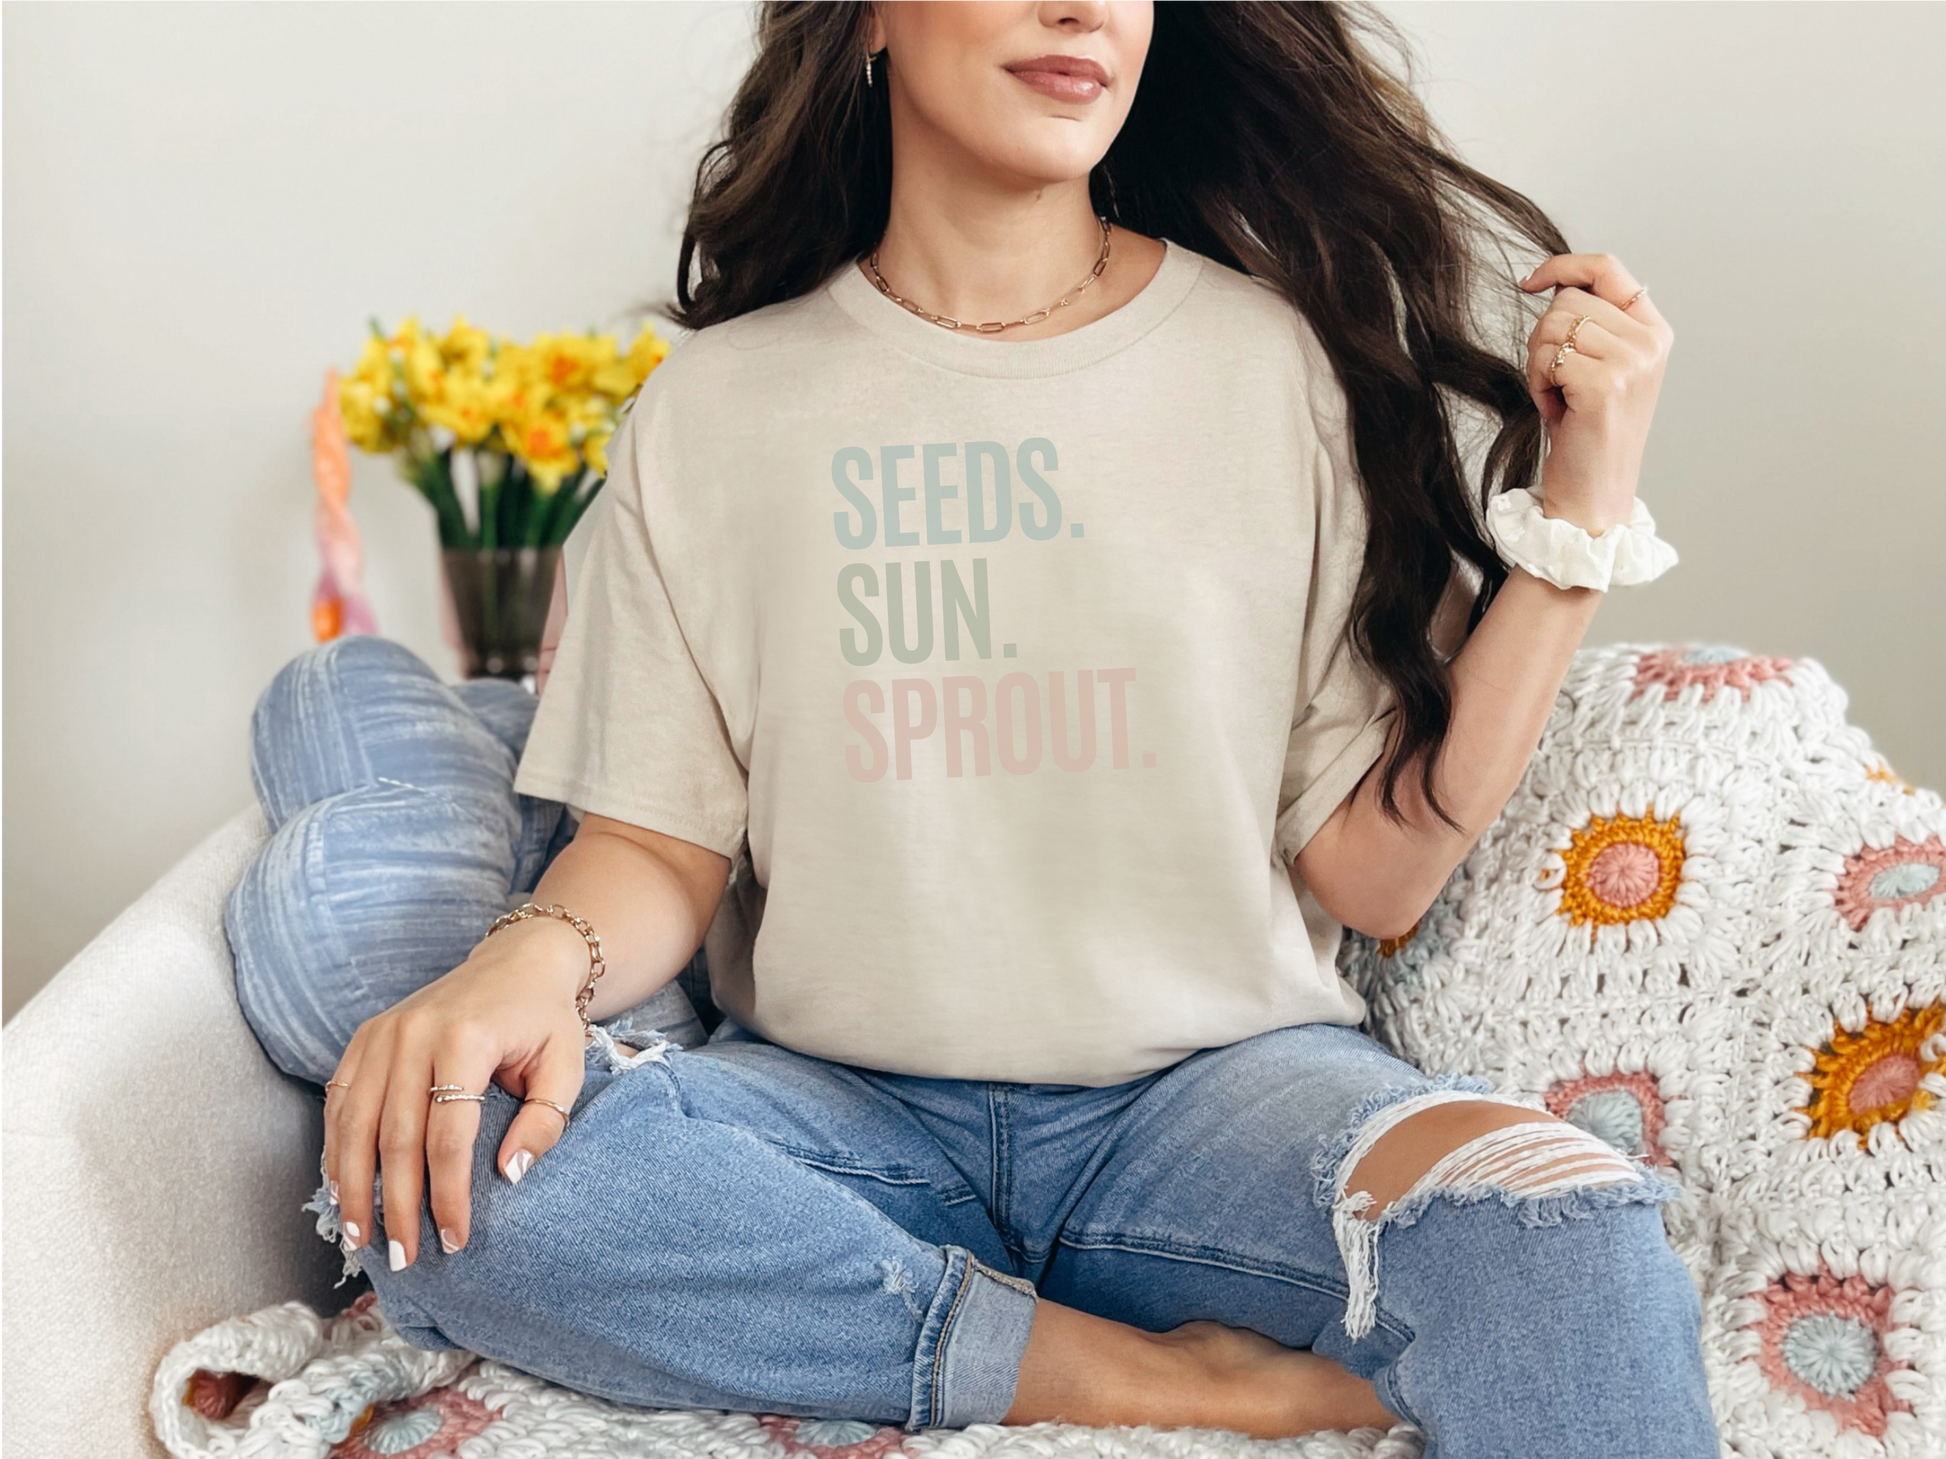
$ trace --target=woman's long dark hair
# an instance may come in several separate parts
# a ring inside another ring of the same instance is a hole
[[[1331,3],[1160,3],[1136,96],[1123,128],[1090,181],[1094,208],[1129,229],[1169,239],[1274,284],[1313,325],[1344,387],[1368,522],[1366,553],[1352,611],[1353,644],[1395,693],[1399,722],[1381,774],[1381,806],[1398,818],[1397,783],[1415,765],[1427,803],[1451,824],[1433,789],[1433,763],[1450,725],[1452,692],[1432,631],[1435,614],[1461,562],[1477,572],[1466,629],[1475,627],[1506,575],[1479,523],[1488,497],[1536,478],[1543,433],[1509,337],[1495,341],[1480,304],[1513,303],[1511,251],[1567,252],[1562,234],[1534,203],[1455,158],[1405,80],[1380,61],[1372,40],[1404,56],[1395,31],[1368,6]],[[700,328],[809,291],[876,244],[888,219],[892,150],[886,86],[862,81],[870,4],[772,0],[760,6],[759,53],[731,102],[725,132],[699,163],[669,316],[684,328]],[[1490,433],[1472,500],[1459,418],[1483,419]]]

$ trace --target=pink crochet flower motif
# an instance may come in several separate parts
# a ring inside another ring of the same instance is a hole
[[[480,1435],[497,1420],[497,1415],[483,1403],[451,1387],[443,1387],[414,1398],[375,1406],[352,1434],[331,1449],[331,1459],[442,1459],[455,1453],[462,1442]]]
[[[1911,1365],[1885,1355],[1882,1339],[1895,1325],[1889,1313],[1895,1290],[1870,1284],[1858,1274],[1840,1280],[1821,1267],[1816,1276],[1788,1272],[1770,1283],[1760,1295],[1764,1314],[1748,1325],[1757,1329],[1761,1344],[1757,1362],[1774,1390],[1796,1396],[1811,1408],[1831,1415],[1841,1427],[1881,1439],[1891,1413],[1910,1413],[1910,1405],[1890,1391],[1884,1376]]]
[[[1623,1153],[1663,1167],[1674,1163],[1660,1143],[1665,1123],[1665,1107],[1656,1079],[1645,1071],[1587,1076],[1560,1082],[1542,1096],[1549,1112],[1610,1144]]]
[[[1853,932],[1862,930],[1876,910],[1925,904],[1946,889],[1946,845],[1937,834],[1917,843],[1900,837],[1887,848],[1865,848],[1847,859],[1834,895],[1834,904]]]
[[[885,1456],[903,1452],[905,1432],[895,1426],[878,1426],[859,1420],[811,1419],[761,1414],[760,1422],[765,1431],[791,1456],[813,1456],[817,1459],[881,1459]]]
[[[1661,687],[1665,702],[1676,699],[1681,691],[1693,685],[1702,685],[1702,700],[1709,703],[1724,686],[1739,690],[1746,702],[1755,684],[1783,677],[1793,660],[1780,657],[1747,655],[1737,648],[1682,645],[1655,650],[1641,656],[1636,665],[1631,694],[1639,695]]]

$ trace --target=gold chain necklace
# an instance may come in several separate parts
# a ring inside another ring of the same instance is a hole
[[[1102,231],[1101,250],[1090,274],[1066,295],[1054,303],[1017,320],[974,324],[930,312],[894,292],[886,282],[878,268],[878,251],[875,246],[867,262],[877,288],[887,297],[920,317],[944,328],[982,333],[996,333],[1010,327],[1039,322],[1047,318],[1057,309],[1069,305],[1104,271],[1110,256],[1110,224],[1105,215],[1097,215]]]

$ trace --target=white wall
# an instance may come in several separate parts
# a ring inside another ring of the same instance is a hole
[[[731,5],[8,5],[4,11],[5,1005],[10,1012],[164,866],[248,797],[244,725],[257,692],[306,642],[312,551],[306,417],[327,363],[351,361],[368,314],[445,322],[456,310],[510,333],[601,323],[672,288],[680,209],[694,164],[748,51],[749,9]],[[1932,67],[1946,48],[1946,12],[1935,6],[1388,6],[1419,40],[1435,109],[1474,161],[1538,198],[1578,242],[1623,254],[1681,333],[1643,492],[1685,562],[1656,586],[1613,595],[1595,637],[1701,638],[1820,658],[1853,693],[1853,711],[1908,778],[1946,786],[1946,601],[1940,565],[1946,533],[1946,306],[1941,296],[1946,119]],[[425,509],[380,463],[361,461],[353,501],[368,542],[368,581],[383,628],[451,671],[436,625],[434,539]]]
[[[1617,253],[1646,284],[1678,332],[1640,492],[1683,562],[1655,586],[1611,593],[1594,627],[1595,640],[1698,639],[1820,660],[1850,693],[1850,713],[1907,780],[1946,790],[1946,292],[1946,93],[1936,73],[1946,50],[1946,6],[1858,4],[1408,4],[1384,7],[1415,39],[1434,112],[1470,162],[1534,196],[1562,225],[1573,247]]]
[[[246,724],[255,696],[283,662],[309,644],[308,597],[315,577],[308,423],[328,363],[351,364],[373,313],[391,322],[414,310],[442,327],[456,311],[512,334],[621,323],[627,307],[671,292],[686,184],[747,57],[751,13],[744,5],[10,5],[4,10],[5,722],[5,1001],[7,1014],[204,831],[248,802]],[[436,618],[436,542],[427,508],[382,462],[356,455],[353,506],[367,541],[367,581],[382,629],[454,673]]]

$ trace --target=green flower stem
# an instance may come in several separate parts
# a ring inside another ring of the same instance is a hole
[[[497,528],[499,513],[499,499],[508,486],[508,479],[504,475],[501,480],[489,486],[483,483],[480,488],[479,511],[479,531],[477,545],[482,550],[490,550],[498,546]]]
[[[523,462],[509,454],[496,480],[492,471],[479,471],[477,530],[470,526],[453,484],[452,449],[436,453],[404,453],[412,484],[434,509],[441,548],[452,550],[492,550],[502,547],[555,547],[565,540],[605,485],[605,479],[586,472],[565,478],[553,493],[542,493]]]
[[[561,539],[555,533],[559,521],[564,514],[571,514],[574,500],[580,489],[580,478],[564,478],[552,495],[545,499],[530,521],[526,543],[530,546],[556,545]]]
[[[442,453],[423,458],[414,465],[413,483],[434,509],[442,548],[464,548],[471,545],[463,513],[451,480],[450,453]]]
[[[533,483],[524,464],[517,457],[510,462],[508,474],[503,481],[497,506],[494,545],[518,546],[523,541],[520,530],[521,516],[533,494]]]

